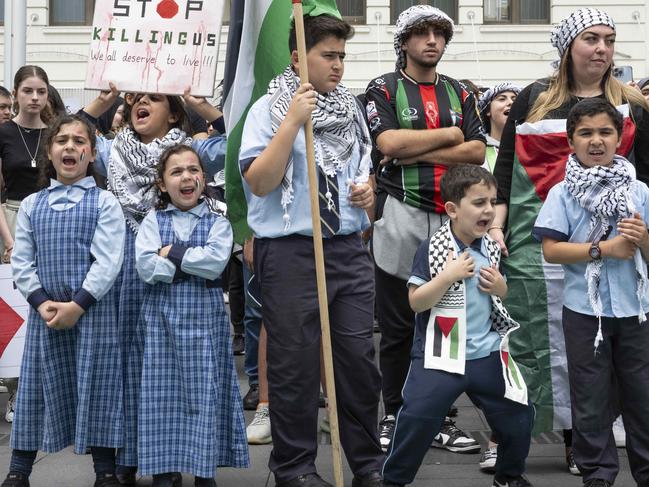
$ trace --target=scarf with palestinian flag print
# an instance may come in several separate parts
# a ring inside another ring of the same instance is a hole
[[[442,370],[463,375],[465,371],[466,355],[466,335],[467,331],[466,314],[466,299],[465,284],[463,280],[454,282],[437,304],[431,309],[425,337],[424,368]],[[509,335],[521,326],[511,318],[499,297],[491,295],[492,308],[490,317],[493,328],[501,337],[500,352],[501,363],[505,387],[505,398],[526,405],[528,401],[527,387],[517,365],[509,353]],[[429,264],[432,279],[444,270],[448,254],[452,249],[459,256],[459,249],[452,234],[449,220],[431,238],[429,244]],[[500,259],[500,249],[498,243],[486,234],[483,239],[490,264],[498,267]]]

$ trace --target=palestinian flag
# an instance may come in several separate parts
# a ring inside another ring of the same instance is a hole
[[[510,256],[503,260],[508,281],[509,292],[505,304],[513,319],[520,323],[521,327],[510,339],[510,350],[527,384],[529,396],[536,408],[534,434],[571,427],[570,396],[561,315],[563,303],[563,271],[560,265],[546,263],[542,255],[541,244],[532,237],[531,232],[542,205],[551,187],[564,179],[566,161],[570,151],[566,134],[565,119],[520,124],[516,129],[515,152],[509,205],[507,246]],[[625,115],[623,139],[618,153],[625,155],[631,151],[636,128],[628,115],[628,105],[617,108]]]
[[[293,7],[292,0],[233,0],[231,14],[229,38],[228,43],[228,56],[226,60],[226,78],[224,112],[228,137],[225,171],[226,196],[229,218],[233,227],[235,241],[241,243],[252,234],[247,225],[247,206],[241,180],[238,157],[243,127],[248,110],[257,99],[266,94],[270,80],[282,72],[290,62],[288,43]],[[304,15],[317,16],[325,13],[341,18],[334,0],[302,0]],[[235,74],[230,87],[227,81],[232,76],[231,72]]]
[[[465,366],[466,328],[464,310],[457,309],[449,310],[433,307],[426,332],[424,367],[430,369],[439,369],[455,373],[464,374]]]

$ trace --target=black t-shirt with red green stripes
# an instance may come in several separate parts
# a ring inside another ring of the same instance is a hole
[[[394,129],[432,129],[455,126],[461,128],[464,134],[465,141],[478,140],[486,142],[473,94],[457,81],[444,75],[438,75],[435,83],[417,83],[399,71],[386,74],[371,81],[366,92],[366,110],[372,136],[375,143],[378,136],[384,131]],[[378,187],[392,196],[410,205],[430,212],[445,213],[439,189],[439,180],[447,169],[446,165],[421,162],[405,166],[386,166],[377,172]]]

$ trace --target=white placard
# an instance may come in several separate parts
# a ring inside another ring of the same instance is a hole
[[[0,352],[0,378],[11,378],[19,376],[25,340],[29,307],[27,302],[19,291],[15,289],[10,264],[2,264],[0,268],[0,342],[4,348]]]
[[[174,94],[182,94],[186,87],[190,86],[192,95],[209,97],[213,96],[221,24],[225,0],[102,0],[96,2],[91,37],[88,66],[85,85],[87,89],[108,89],[108,82],[112,80],[120,91]]]

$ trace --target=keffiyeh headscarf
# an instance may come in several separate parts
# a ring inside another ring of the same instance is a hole
[[[603,235],[609,224],[609,217],[614,216],[617,221],[634,216],[636,210],[631,197],[631,189],[634,179],[630,169],[630,163],[622,157],[616,155],[611,166],[599,166],[584,168],[572,153],[567,161],[565,181],[567,190],[577,201],[581,207],[592,213],[589,231],[591,235]],[[590,261],[587,265],[585,276],[588,287],[588,297],[592,308],[599,321],[598,331],[595,340],[595,350],[603,339],[601,328],[602,305],[599,289],[599,283],[602,265],[602,259]],[[637,284],[636,293],[639,304],[639,322],[645,322],[645,317],[642,306],[642,300],[647,284],[647,268],[638,248],[634,257],[636,269],[636,276]]]
[[[551,44],[558,49],[560,58],[569,47],[573,40],[582,32],[590,27],[597,25],[605,25],[610,27],[615,31],[615,24],[612,18],[605,12],[599,9],[587,7],[589,8],[582,8],[572,13],[553,28],[551,35]]]
[[[411,29],[421,22],[430,21],[438,22],[444,25],[445,31],[446,44],[448,45],[453,35],[454,29],[454,24],[452,19],[440,9],[427,5],[414,5],[401,13],[398,18],[396,23],[394,35],[394,47],[397,58],[396,65],[396,70],[405,68],[406,64],[406,57],[401,47],[406,36]]]
[[[143,144],[130,126],[121,130],[113,141],[108,169],[108,188],[117,198],[123,210],[126,221],[130,228],[135,232],[139,230],[139,225],[150,209],[154,207],[158,201],[157,190],[155,183],[157,176],[157,166],[160,156],[165,149],[178,144],[191,145],[192,139],[186,136],[185,132],[177,128],[172,128],[162,139],[155,139],[148,144]]]
[[[312,113],[315,155],[317,164],[326,175],[332,177],[346,169],[353,154],[357,140],[360,147],[360,163],[354,178],[354,183],[365,183],[369,177],[369,155],[371,151],[371,141],[369,131],[362,112],[352,93],[339,83],[334,91],[326,94],[317,94],[316,108]],[[275,134],[287,113],[293,97],[301,82],[290,65],[285,71],[270,82],[268,89],[272,130]],[[281,184],[282,188],[281,203],[284,213],[285,230],[291,225],[288,208],[293,200],[293,160],[289,159]]]
[[[496,85],[490,88],[481,95],[478,101],[478,108],[482,119],[484,120],[489,106],[495,97],[504,92],[514,92],[517,96],[522,89],[518,86],[509,82],[505,82]]]

